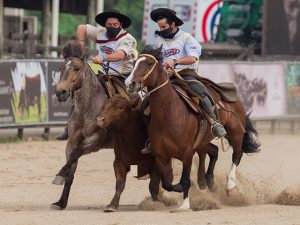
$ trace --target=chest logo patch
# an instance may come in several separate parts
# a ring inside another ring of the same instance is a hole
[[[180,50],[175,48],[171,48],[171,49],[164,50],[162,54],[164,58],[165,57],[169,57],[177,54],[181,51]]]

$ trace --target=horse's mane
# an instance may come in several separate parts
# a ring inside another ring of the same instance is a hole
[[[65,59],[70,57],[74,57],[78,58],[82,60],[86,58],[88,51],[87,47],[82,47],[79,42],[78,40],[74,39],[72,40],[70,40],[67,45],[63,48],[63,56]]]
[[[163,60],[162,59],[161,51],[161,47],[159,48],[157,48],[153,45],[146,45],[143,49],[141,53],[142,54],[149,54],[153,56],[159,61]]]

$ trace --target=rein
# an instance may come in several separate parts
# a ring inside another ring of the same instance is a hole
[[[144,87],[144,82],[150,75],[153,71],[153,70],[156,66],[158,63],[157,59],[153,56],[149,54],[141,54],[140,57],[144,57],[143,56],[152,58],[155,62],[151,69],[144,75],[142,76],[141,81],[142,87]],[[169,79],[167,79],[164,83],[155,88],[147,93],[148,96],[158,90],[166,85],[169,81]]]
[[[76,57],[69,57],[65,59],[65,61],[74,59],[79,62],[80,62],[81,66],[80,70],[79,70],[77,75],[76,78],[71,82],[75,83],[80,75],[80,74],[83,70],[84,64],[86,61],[82,61]],[[74,90],[70,90],[70,94],[71,92],[70,96],[73,101],[74,94]]]

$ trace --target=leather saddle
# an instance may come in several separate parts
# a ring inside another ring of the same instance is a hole
[[[221,104],[222,105],[221,101],[232,103],[238,101],[237,92],[236,87],[231,83],[221,83],[217,84],[210,80],[205,78],[199,77],[197,77],[197,81],[194,82],[201,82],[205,87],[210,99],[214,106],[216,102],[217,102]],[[178,79],[179,78],[173,78],[172,77],[171,82],[174,88],[178,94],[191,109],[196,113],[201,113],[201,109],[199,106],[200,100],[201,102],[200,96],[191,89],[186,81]]]

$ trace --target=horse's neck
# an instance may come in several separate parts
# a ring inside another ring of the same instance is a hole
[[[83,114],[84,113],[88,111],[91,112],[91,107],[95,108],[95,110],[100,110],[101,107],[103,103],[106,98],[106,95],[104,89],[101,85],[96,76],[88,69],[86,69],[84,75],[81,88],[75,92],[75,107],[77,106]]]
[[[170,111],[174,110],[174,100],[179,97],[178,96],[172,86],[170,82],[168,84],[164,86],[152,93],[151,93],[149,98],[150,100],[151,115],[155,116],[156,113],[162,114],[169,115]],[[163,71],[160,71],[160,73],[155,84],[155,87],[159,87],[158,86],[163,84],[168,79],[165,75]]]

